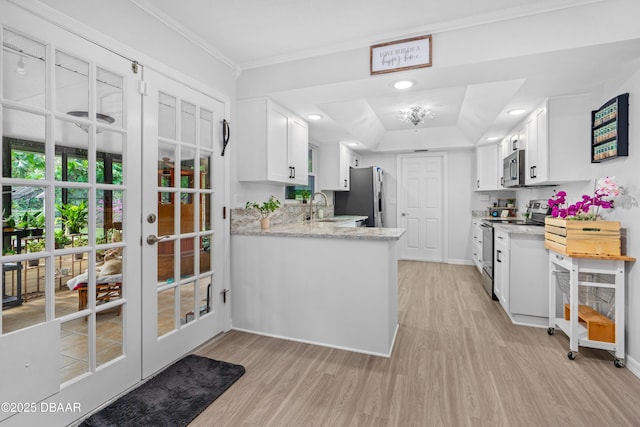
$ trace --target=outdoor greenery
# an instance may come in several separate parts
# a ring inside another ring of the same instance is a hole
[[[88,220],[88,207],[86,202],[84,200],[77,205],[69,203],[67,204],[56,204],[56,208],[61,215],[61,221],[66,228],[69,234],[78,234],[87,226]]]

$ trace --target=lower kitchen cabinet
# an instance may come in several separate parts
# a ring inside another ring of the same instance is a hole
[[[482,230],[481,225],[482,221],[479,219],[473,219],[472,222],[472,237],[473,235],[472,244],[472,259],[477,269],[482,275]]]
[[[514,324],[541,327],[548,327],[548,291],[548,256],[544,244],[544,236],[538,233],[534,234],[519,232],[517,226],[510,226],[494,226],[494,292],[499,299],[501,305]]]

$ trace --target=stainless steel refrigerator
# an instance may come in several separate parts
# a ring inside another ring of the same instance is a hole
[[[384,203],[383,180],[384,174],[382,169],[378,167],[370,167],[366,168],[350,168],[350,191],[335,192],[335,204],[334,211],[335,215],[360,215],[367,216],[366,226],[371,227],[384,227],[383,210]]]

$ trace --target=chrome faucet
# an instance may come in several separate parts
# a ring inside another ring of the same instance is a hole
[[[313,221],[313,206],[314,200],[316,195],[320,195],[323,197],[325,206],[327,207],[329,206],[328,199],[325,193],[321,192],[316,192],[311,196],[310,201],[310,208],[309,221]]]

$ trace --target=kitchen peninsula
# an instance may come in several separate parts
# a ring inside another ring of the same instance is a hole
[[[292,223],[272,226],[270,230],[261,231],[256,223],[231,229],[232,328],[244,331],[386,357],[391,355],[398,325],[397,272],[399,241],[405,230],[393,228],[344,227],[338,222],[315,221]]]

